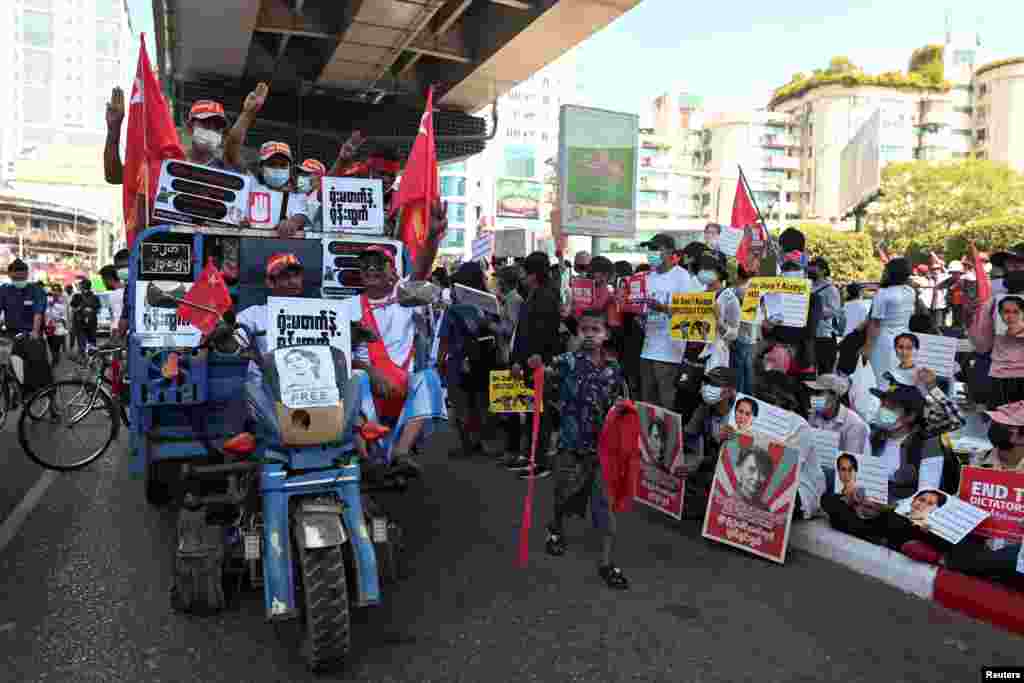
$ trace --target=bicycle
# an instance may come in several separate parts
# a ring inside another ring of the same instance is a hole
[[[24,340],[28,335],[21,333],[13,336],[0,336],[0,429],[4,428],[9,413],[19,408],[25,400],[25,388],[23,383],[18,377],[14,369],[13,361],[14,357],[12,351],[17,342]]]
[[[82,377],[57,381],[35,392],[27,401],[18,423],[18,441],[28,457],[43,468],[58,471],[71,471],[83,468],[103,456],[118,435],[121,424],[128,426],[129,422],[123,403],[113,396],[113,383],[106,375],[113,357],[125,348],[118,346],[87,351],[87,360]],[[85,420],[93,415],[97,416],[97,432],[101,437],[96,448],[77,448],[52,442],[60,427],[65,427],[73,436],[84,431],[89,427]],[[76,457],[84,450],[86,455],[69,463],[55,463],[57,456],[71,454]],[[67,400],[63,399],[64,391],[71,395]]]

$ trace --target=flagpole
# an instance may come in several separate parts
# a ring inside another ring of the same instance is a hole
[[[748,182],[740,164],[738,163],[739,177],[755,210],[758,215],[759,220],[764,227],[765,239],[768,249],[778,257],[778,252],[774,241],[770,233],[767,223],[764,219]]]

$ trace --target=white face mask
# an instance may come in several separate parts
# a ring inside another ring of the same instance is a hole
[[[122,269],[117,269],[117,273],[118,277],[121,281],[126,282],[129,278],[130,271],[127,267]]]
[[[219,148],[222,143],[223,135],[219,131],[203,128],[195,128],[192,135],[193,145],[198,146],[209,151],[213,151]]]
[[[781,273],[782,277],[793,278],[804,278],[804,272],[801,270],[794,271],[786,271]]]
[[[698,273],[697,277],[700,282],[705,285],[709,285],[716,281],[717,275],[714,271],[710,270],[703,270]]]
[[[263,171],[264,180],[269,187],[276,189],[280,188],[287,184],[290,177],[290,169],[286,168],[264,168]]]
[[[828,400],[827,396],[821,395],[810,396],[810,405],[812,410],[819,415],[824,413],[828,406]]]
[[[713,405],[721,401],[723,391],[721,387],[717,387],[706,384],[702,386],[701,392],[703,401],[709,405]]]

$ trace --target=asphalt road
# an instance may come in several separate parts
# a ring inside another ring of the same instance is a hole
[[[533,681],[856,682],[977,681],[982,665],[1024,663],[1024,640],[795,550],[782,567],[701,539],[696,522],[678,524],[642,507],[622,518],[619,561],[634,585],[624,594],[607,589],[596,575],[599,541],[578,522],[569,528],[569,552],[559,559],[544,555],[542,530],[550,505],[551,479],[539,483],[530,566],[522,571],[514,565],[525,485],[486,459],[447,459],[451,434],[441,434],[426,457],[426,482],[388,503],[407,528],[410,576],[387,596],[386,605],[356,615],[352,658],[344,671],[316,679],[306,672],[287,630],[279,631],[262,620],[262,594],[250,591],[226,614],[205,618],[178,616],[169,606],[174,529],[173,514],[146,505],[141,484],[127,474],[125,441],[86,471],[57,476],[0,557],[0,681],[260,682],[321,680],[370,681]],[[0,514],[4,519],[39,478],[41,472],[22,457],[8,425],[0,439],[5,465],[0,494]]]

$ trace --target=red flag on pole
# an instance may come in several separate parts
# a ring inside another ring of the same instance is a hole
[[[761,244],[765,243],[766,236],[759,221],[759,216],[749,197],[742,176],[737,182],[730,224],[733,228],[744,229],[745,235],[738,248],[736,256],[738,263],[742,264],[749,273],[758,270],[758,255],[754,253],[753,244],[756,235]],[[750,230],[746,230],[749,226]]]
[[[426,107],[421,119],[418,134],[404,168],[397,194],[391,208],[392,214],[400,209],[399,238],[408,250],[411,261],[416,264],[419,253],[426,245],[430,221],[430,209],[433,202],[439,199],[439,184],[432,111],[433,87],[428,90]]]
[[[530,475],[528,482],[527,496],[525,500],[520,532],[520,540],[518,558],[519,568],[525,568],[528,562],[529,546],[529,535],[532,524],[532,507],[534,492],[534,483],[535,479],[532,475],[535,471],[536,455],[539,440],[540,424],[544,391],[544,368],[540,367],[533,370],[533,381],[535,401],[535,406],[533,414],[531,451],[529,467],[528,471]]]
[[[162,161],[169,158],[184,159],[185,155],[177,134],[171,113],[149,61],[143,33],[141,42],[136,74],[130,97],[126,135],[126,149],[123,167],[123,208],[127,242],[130,249],[137,233],[144,229],[149,217],[149,211],[155,191]],[[140,218],[138,202],[140,194],[145,197],[144,212]]]
[[[179,304],[178,315],[181,319],[192,324],[206,336],[212,332],[223,315],[232,305],[230,293],[223,277],[211,258],[183,300],[191,305]]]

